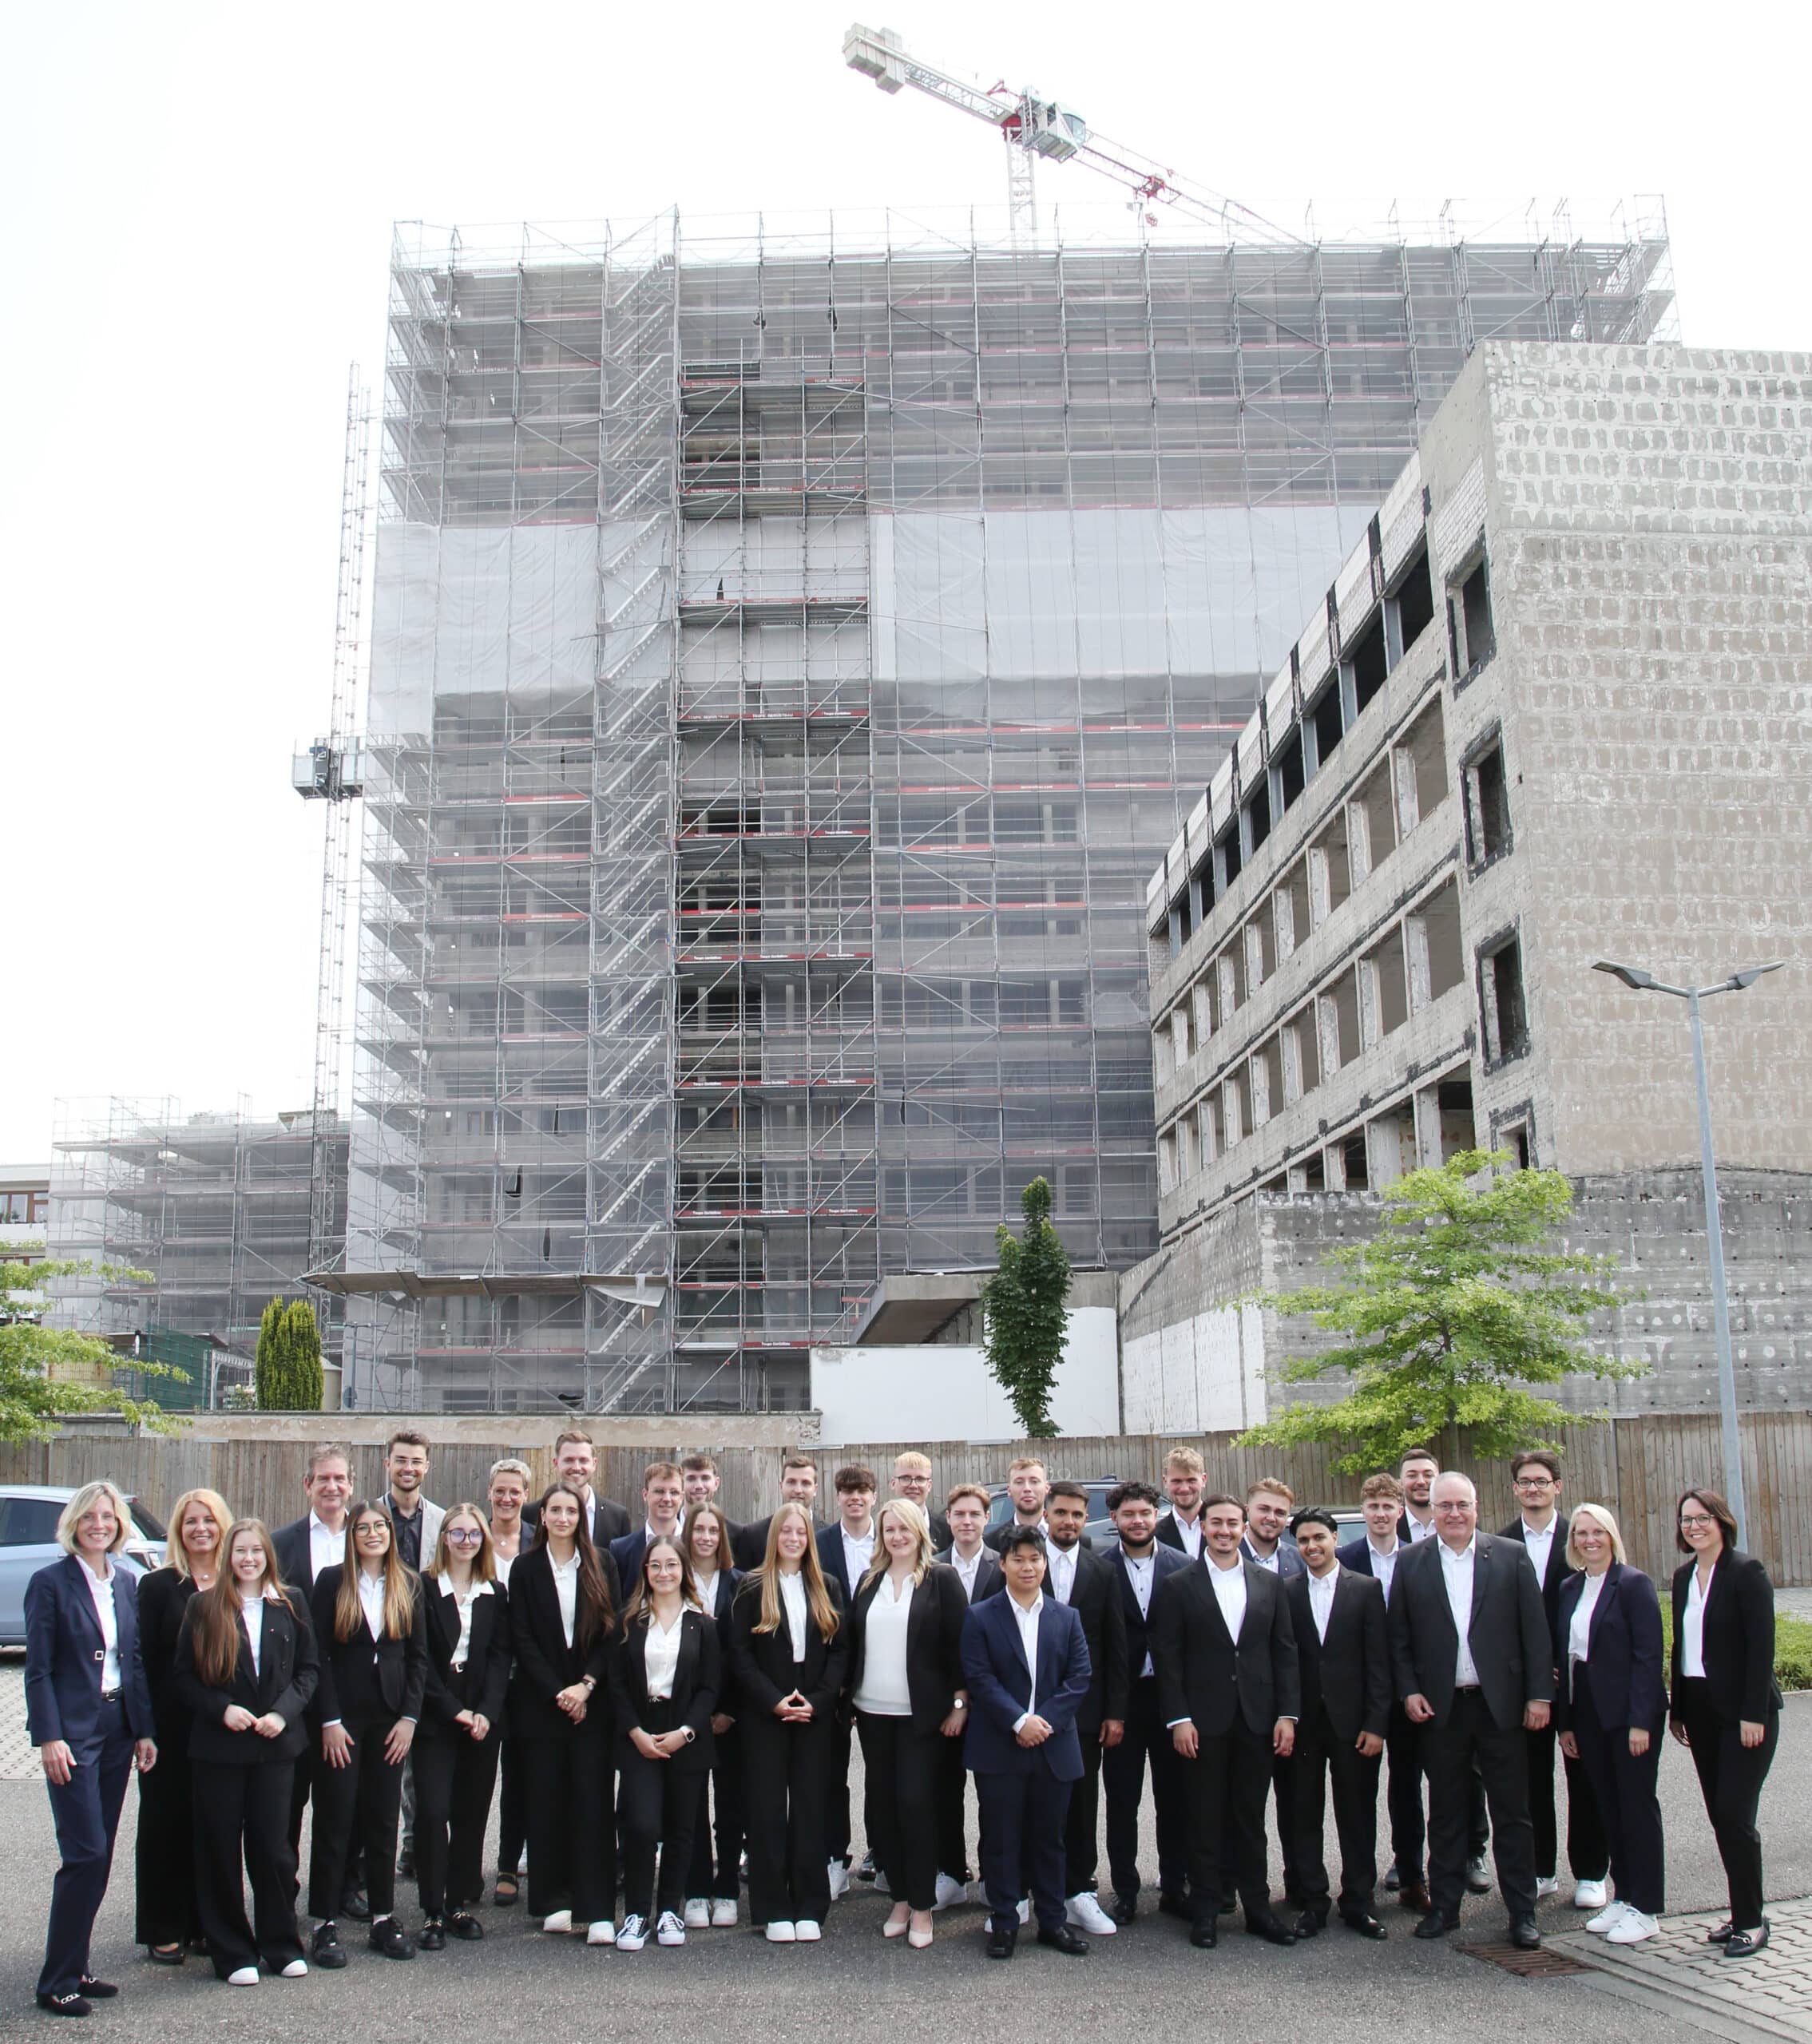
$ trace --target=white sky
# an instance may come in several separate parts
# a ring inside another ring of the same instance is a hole
[[[249,1095],[260,1112],[306,1104],[311,1086],[321,819],[287,788],[288,754],[324,719],[329,691],[345,375],[349,360],[381,367],[390,222],[632,218],[652,213],[999,204],[1002,151],[989,131],[908,92],[890,101],[840,61],[851,7],[874,5],[927,59],[1064,97],[1100,130],[1293,224],[1385,211],[1431,217],[1445,199],[1574,200],[1576,224],[1623,194],[1666,195],[1685,339],[1698,345],[1812,347],[1812,265],[1789,209],[1802,186],[1803,84],[1812,35],[1799,6],[1612,6],[1605,0],[1198,9],[808,0],[685,6],[317,4],[307,8],[87,0],[8,12],[0,174],[8,219],[0,367],[10,398],[0,524],[7,664],[0,677],[0,790],[14,938],[0,1017],[0,1160],[48,1157],[57,1096],[169,1094],[189,1111]],[[1046,171],[1041,200],[1113,199],[1113,190],[1076,168]]]

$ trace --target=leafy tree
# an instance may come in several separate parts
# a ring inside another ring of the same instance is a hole
[[[42,1327],[29,1316],[42,1308],[19,1297],[0,1296],[0,1443],[18,1443],[54,1436],[61,1417],[77,1413],[113,1412],[157,1433],[177,1432],[186,1422],[148,1402],[134,1399],[110,1381],[121,1359],[105,1341],[73,1329]],[[34,1291],[51,1280],[97,1275],[113,1282],[150,1282],[151,1274],[125,1266],[81,1259],[42,1259],[29,1265],[29,1282]],[[140,1361],[133,1365],[141,1376],[167,1376],[186,1382],[186,1373],[165,1365]],[[19,1290],[8,1271],[9,1292]]]
[[[1053,1198],[1049,1184],[1041,1175],[1029,1183],[1021,1199],[1025,1222],[1023,1238],[1016,1238],[1005,1224],[997,1230],[1000,1267],[985,1282],[979,1297],[983,1314],[982,1345],[990,1372],[1006,1392],[1025,1435],[1035,1438],[1054,1437],[1059,1432],[1048,1410],[1056,1373],[1063,1352],[1071,1271],[1069,1258],[1050,1218]]]
[[[285,1321],[285,1303],[279,1296],[268,1301],[262,1315],[255,1354],[254,1380],[257,1404],[261,1410],[287,1409],[289,1402],[286,1393],[288,1374],[289,1336]]]
[[[261,1320],[253,1372],[256,1403],[260,1410],[319,1410],[322,1407],[324,1384],[319,1333],[312,1305],[301,1300],[287,1305],[280,1296],[268,1301]]]
[[[315,1311],[311,1303],[299,1300],[289,1307],[284,1317],[289,1353],[289,1409],[319,1410],[323,1404],[324,1383],[320,1338]]]
[[[1497,1459],[1525,1447],[1549,1444],[1564,1424],[1584,1417],[1525,1387],[1554,1384],[1572,1375],[1620,1379],[1643,1374],[1646,1365],[1600,1357],[1581,1345],[1584,1322],[1619,1301],[1602,1284],[1615,1266],[1610,1258],[1550,1248],[1551,1237],[1571,1214],[1572,1190],[1559,1171],[1510,1169],[1506,1153],[1469,1151],[1398,1180],[1384,1195],[1381,1226],[1373,1239],[1336,1250],[1328,1260],[1346,1274],[1340,1282],[1266,1297],[1258,1302],[1283,1314],[1309,1314],[1319,1326],[1349,1337],[1332,1351],[1291,1361],[1280,1373],[1285,1382],[1310,1381],[1339,1369],[1354,1379],[1351,1393],[1334,1404],[1295,1404],[1241,1437],[1241,1445],[1338,1444],[1335,1468],[1352,1473],[1395,1464],[1404,1448],[1461,1426],[1479,1455]]]

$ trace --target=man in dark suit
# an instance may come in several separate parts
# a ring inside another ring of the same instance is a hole
[[[815,1520],[818,1479],[816,1466],[809,1456],[795,1451],[784,1459],[780,1474],[781,1502],[802,1503]],[[772,1515],[764,1515],[739,1527],[732,1544],[735,1566],[745,1572],[763,1567]]]
[[[594,1547],[602,1551],[632,1529],[628,1509],[614,1500],[601,1495],[593,1487],[597,1470],[597,1451],[588,1434],[569,1429],[557,1436],[554,1449],[556,1478],[573,1488],[585,1503],[589,1530]],[[525,1506],[521,1519],[525,1529],[533,1529],[538,1523],[538,1502]]]
[[[1295,1515],[1291,1529],[1306,1568],[1286,1585],[1301,1676],[1301,1712],[1294,1757],[1297,1862],[1304,1907],[1295,1927],[1299,1936],[1315,1935],[1330,1913],[1330,1883],[1324,1856],[1324,1777],[1330,1777],[1342,1872],[1338,1907],[1342,1921],[1363,1936],[1382,1939],[1387,1933],[1372,1911],[1376,1866],[1378,1781],[1393,1693],[1385,1598],[1376,1579],[1344,1571],[1337,1559],[1338,1525],[1331,1512],[1312,1507]]]
[[[929,1456],[916,1451],[907,1451],[896,1456],[892,1480],[892,1495],[910,1499],[926,1512],[934,1552],[951,1544],[951,1531],[946,1515],[932,1503],[933,1469]]]
[[[1065,1920],[1064,1833],[1071,1787],[1084,1766],[1074,1721],[1089,1688],[1090,1669],[1081,1618],[1045,1594],[1045,1542],[1034,1527],[1010,1527],[1000,1551],[1005,1590],[969,1607],[962,1634],[962,1662],[971,1701],[965,1758],[976,1775],[982,1818],[982,1853],[989,1910],[987,1951],[990,1959],[1010,1959],[1014,1951],[1026,1868],[1038,1923],[1037,1942],[1070,1956],[1086,1954],[1088,1940]]]
[[[1303,1563],[1287,1530],[1295,1501],[1293,1490],[1280,1479],[1265,1476],[1250,1486],[1246,1494],[1247,1530],[1239,1550],[1245,1558],[1286,1582],[1303,1573]],[[1272,1788],[1283,1865],[1286,1903],[1300,1910],[1303,1901],[1299,1882],[1295,1812],[1296,1801],[1294,1756],[1275,1755],[1272,1761]],[[1230,1910],[1233,1899],[1231,1888],[1223,1897],[1223,1907]]]
[[[1527,1745],[1522,1734],[1549,1722],[1553,1686],[1552,1641],[1533,1569],[1521,1544],[1478,1532],[1476,1488],[1462,1473],[1445,1472],[1431,1488],[1437,1534],[1399,1559],[1389,1613],[1395,1684],[1410,1720],[1423,1728],[1425,1764],[1429,1781],[1429,1887],[1433,1906],[1414,1935],[1438,1939],[1457,1923],[1466,1876],[1465,1852],[1475,1768],[1483,1778],[1489,1806],[1499,1887],[1509,1915],[1511,1941],[1522,1950],[1538,1949],[1532,1830],[1529,1813]]]
[[[934,1559],[956,1569],[971,1604],[998,1588],[1001,1579],[999,1558],[983,1541],[990,1503],[987,1492],[977,1484],[958,1484],[946,1498],[945,1517],[952,1533],[949,1544],[935,1552]]]
[[[1116,1576],[1127,1639],[1128,1700],[1124,1737],[1102,1749],[1101,1774],[1106,1802],[1107,1849],[1114,1900],[1108,1912],[1116,1926],[1134,1921],[1140,1883],[1138,1865],[1139,1819],[1147,1766],[1150,1768],[1156,1830],[1160,1910],[1188,1918],[1191,1913],[1187,1895],[1188,1871],[1176,1783],[1178,1765],[1159,1697],[1157,1678],[1149,1647],[1149,1617],[1157,1590],[1168,1578],[1192,1565],[1178,1548],[1157,1543],[1160,1502],[1156,1489],[1139,1482],[1116,1486],[1106,1500],[1118,1535],[1118,1545],[1103,1558]]]
[[[648,1464],[643,1480],[644,1524],[610,1542],[610,1551],[627,1597],[640,1579],[643,1554],[649,1540],[657,1537],[676,1538],[681,1527],[684,1480],[678,1466],[665,1460]]]
[[[1003,1583],[999,1559],[983,1542],[991,1503],[988,1492],[978,1484],[959,1483],[950,1490],[946,1499],[944,1517],[950,1531],[950,1541],[934,1558],[955,1570],[971,1605],[995,1593]],[[966,1799],[969,1777],[961,1739],[946,1740],[938,1788],[938,1899],[942,1907],[963,1899],[970,1876],[967,1852]]]
[[[1043,1505],[1050,1484],[1045,1464],[1033,1457],[1020,1457],[1010,1463],[1006,1481],[1008,1493],[1013,1505],[1013,1518],[989,1529],[985,1535],[985,1543],[997,1554],[1003,1551],[1006,1534],[1014,1527],[1029,1527],[1044,1535],[1046,1531]]]
[[[1191,1562],[1201,1557],[1203,1532],[1199,1513],[1206,1487],[1203,1460],[1197,1451],[1180,1446],[1172,1448],[1167,1457],[1164,1480],[1170,1505],[1160,1516],[1155,1537],[1158,1543],[1179,1551]]]
[[[1295,1932],[1271,1907],[1266,1871],[1264,1805],[1272,1756],[1291,1751],[1300,1705],[1295,1642],[1282,1582],[1241,1555],[1246,1514],[1239,1499],[1218,1494],[1203,1500],[1204,1560],[1172,1575],[1152,1601],[1148,1634],[1164,1718],[1171,1733],[1188,1824],[1193,1945],[1208,1949],[1218,1942],[1217,1913],[1227,1870],[1236,1884],[1249,1932],[1282,1945],[1294,1943]]]
[[[1403,1494],[1403,1506],[1398,1521],[1398,1537],[1406,1546],[1414,1546],[1434,1536],[1436,1528],[1431,1497],[1432,1486],[1441,1467],[1432,1450],[1417,1445],[1405,1450],[1400,1458],[1398,1479]]]
[[[1574,1571],[1565,1559],[1570,1529],[1568,1516],[1559,1508],[1563,1483],[1559,1459],[1551,1450],[1529,1450],[1513,1457],[1510,1471],[1520,1511],[1517,1517],[1502,1530],[1502,1538],[1521,1539],[1535,1569],[1552,1636],[1556,1674],[1566,1648],[1560,1628],[1559,1606],[1562,1586]],[[1580,1909],[1600,1910],[1608,1899],[1609,1844],[1590,1777],[1580,1761],[1563,1756],[1568,1801],[1567,1856],[1575,1884],[1573,1905]],[[1554,1788],[1556,1729],[1552,1725],[1528,1733],[1530,1804],[1538,1898],[1557,1892],[1558,1835]]]

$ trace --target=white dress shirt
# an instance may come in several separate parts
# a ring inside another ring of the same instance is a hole
[[[507,1588],[510,1572],[516,1561],[520,1559],[520,1549],[517,1555],[507,1556],[496,1548],[494,1542],[494,1560],[498,1583]]]
[[[1394,1537],[1391,1547],[1387,1550],[1379,1548],[1367,1535],[1371,1571],[1374,1577],[1380,1582],[1387,1608],[1393,1587],[1395,1568],[1403,1551],[1403,1543]]]
[[[1030,1678],[1026,1709],[1015,1721],[1013,1729],[1016,1734],[1032,1715],[1036,1715],[1039,1623],[1044,1604],[1042,1592],[1035,1596],[1029,1608],[1022,1606],[1009,1591],[1005,1593],[1015,1620]]]
[[[695,1567],[694,1580],[704,1612],[708,1618],[715,1613],[715,1586],[720,1571],[714,1569],[708,1572]]]
[[[1476,1535],[1457,1555],[1445,1540],[1440,1543],[1439,1554],[1445,1590],[1457,1638],[1455,1683],[1459,1687],[1477,1686],[1478,1676],[1469,1649],[1469,1636],[1472,1611],[1476,1543]]]
[[[346,1551],[346,1535],[344,1526],[337,1531],[326,1526],[311,1510],[309,1518],[309,1537],[311,1585],[327,1567],[344,1563]]]
[[[579,1559],[577,1550],[571,1559],[564,1564],[553,1559],[550,1550],[549,1559],[566,1646],[572,1648],[575,1636]]]
[[[1689,1579],[1681,1626],[1681,1670],[1683,1678],[1704,1678],[1705,1674],[1703,1652],[1703,1628],[1706,1596],[1701,1587],[1699,1574],[1695,1563]]]
[[[473,1583],[465,1593],[458,1592],[449,1575],[438,1578],[441,1594],[454,1598],[459,1624],[459,1634],[450,1664],[456,1670],[464,1670],[469,1659],[474,1608],[477,1598],[492,1594],[492,1585],[483,1583]]]
[[[250,1595],[241,1593],[240,1599],[246,1639],[249,1648],[252,1673],[256,1682],[260,1672],[262,1637],[265,1600],[261,1592]]]
[[[110,1695],[121,1690],[122,1680],[118,1652],[118,1640],[115,1590],[116,1573],[110,1559],[106,1562],[107,1574],[98,1577],[85,1560],[79,1557],[105,1645],[101,1687],[103,1695]]]
[[[1337,1565],[1329,1570],[1325,1576],[1318,1577],[1310,1571],[1308,1578],[1308,1594],[1313,1618],[1319,1640],[1325,1643],[1335,1589],[1340,1571]]]
[[[1410,1529],[1410,1544],[1417,1544],[1433,1535],[1435,1531],[1432,1518],[1425,1522],[1406,1511],[1404,1516],[1407,1518]]]
[[[373,1575],[360,1567],[355,1571],[358,1593],[367,1627],[374,1641],[380,1641],[384,1636],[384,1610],[386,1578],[383,1571]]]
[[[672,1699],[681,1641],[684,1613],[683,1609],[676,1614],[671,1628],[664,1628],[651,1610],[646,1629],[644,1659],[647,1693],[650,1701],[667,1701]]]
[[[1243,1571],[1243,1557],[1237,1558],[1231,1567],[1222,1567],[1211,1556],[1207,1563],[1207,1574],[1230,1637],[1237,1645],[1247,1609],[1248,1595]]]
[[[806,1657],[807,1606],[807,1590],[803,1571],[783,1571],[779,1575],[779,1586],[782,1605],[790,1632],[795,1664],[802,1663]]]
[[[862,1676],[852,1699],[856,1709],[870,1714],[900,1717],[910,1717],[911,1708],[906,1657],[907,1637],[914,1586],[908,1578],[896,1599],[890,1575],[883,1575],[876,1584],[865,1622]]]
[[[954,1545],[948,1555],[949,1565],[956,1571],[962,1582],[965,1598],[973,1602],[978,1572],[983,1555],[988,1551],[985,1546],[978,1545],[974,1555],[965,1559]]]
[[[1170,1514],[1175,1529],[1181,1541],[1183,1551],[1191,1559],[1199,1559],[1202,1550],[1203,1529],[1199,1515],[1192,1522],[1187,1522],[1172,1508]]]
[[[1148,1620],[1151,1601],[1155,1580],[1155,1555],[1140,1558],[1123,1554],[1123,1560],[1142,1618]],[[1143,1668],[1139,1671],[1141,1677],[1152,1676],[1155,1671],[1152,1658],[1148,1651]]]
[[[852,1597],[872,1562],[875,1551],[876,1535],[872,1519],[866,1535],[858,1536],[851,1534],[846,1525],[839,1526],[846,1571]]]
[[[1521,1524],[1522,1539],[1535,1572],[1538,1585],[1544,1586],[1552,1543],[1558,1523],[1557,1514],[1544,1528],[1539,1531],[1532,1528],[1525,1519]]]
[[[1280,1574],[1281,1546],[1275,1547],[1269,1555],[1262,1555],[1249,1545],[1245,1551],[1246,1558],[1251,1559],[1255,1566],[1275,1575]]]
[[[1067,1606],[1072,1602],[1075,1578],[1078,1565],[1079,1546],[1066,1551],[1051,1542],[1048,1547],[1049,1592],[1057,1602]]]
[[[1568,1642],[1569,1658],[1575,1663],[1588,1660],[1590,1627],[1592,1614],[1608,1575],[1608,1571],[1595,1575],[1588,1571],[1585,1575],[1584,1585],[1569,1624]]]

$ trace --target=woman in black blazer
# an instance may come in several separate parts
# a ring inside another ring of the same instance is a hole
[[[926,1515],[914,1500],[894,1498],[879,1509],[874,1559],[856,1592],[850,1614],[850,1683],[866,1769],[866,1820],[877,1868],[885,1876],[895,1903],[882,1933],[890,1939],[905,1935],[915,1950],[930,1945],[938,1868],[938,1830],[926,1817],[939,1806],[946,1741],[965,1730],[968,1693],[961,1665],[961,1637],[969,1602],[955,1570],[934,1563]]]
[[[831,1901],[827,1836],[827,1740],[847,1666],[848,1643],[838,1586],[823,1575],[811,1517],[803,1503],[784,1503],[769,1523],[763,1562],[739,1587],[730,1615],[730,1662],[743,1713],[739,1722],[743,1744],[751,1913],[771,1943],[817,1942]]]
[[[716,1625],[721,1652],[717,1705],[712,1720],[712,1752],[708,1775],[700,1777],[692,1864],[683,1918],[687,1929],[736,1926],[744,1832],[740,1736],[736,1721],[739,1713],[729,1664],[729,1619],[736,1589],[743,1578],[731,1563],[735,1528],[721,1507],[708,1499],[688,1506],[680,1535],[680,1549],[692,1573],[701,1607]]]
[[[676,1540],[658,1535],[644,1547],[638,1581],[627,1603],[621,1637],[611,1661],[611,1683],[618,1740],[619,1816],[624,1829],[624,1917],[616,1940],[619,1950],[639,1951],[646,1943],[651,1915],[659,1912],[655,1933],[660,1945],[683,1945],[686,1936],[683,1915],[700,1788],[708,1779],[713,1743],[712,1722],[719,1691],[721,1652],[716,1620],[701,1610],[696,1585]],[[660,1859],[660,1889],[654,1891],[656,1848]]]
[[[609,1665],[621,1599],[614,1561],[590,1540],[583,1502],[577,1491],[558,1482],[543,1494],[531,1547],[511,1567],[509,1608],[516,1667],[510,1693],[509,1714],[523,1765],[531,1907],[549,1934],[585,1930],[589,1944],[613,1944],[617,1849],[611,1773]]]
[[[412,1959],[416,1947],[394,1915],[395,1868],[402,1774],[423,1705],[427,1672],[424,1599],[418,1579],[400,1557],[389,1512],[380,1501],[364,1501],[347,1515],[347,1562],[323,1569],[314,1584],[311,1603],[321,1669],[316,1703],[323,1763],[315,1787],[315,1827],[310,1868],[310,1911],[319,1919],[312,1944],[315,1963],[334,1969],[347,1963],[334,1919],[344,1888],[344,1872],[355,1836],[364,1850],[372,1947],[393,1959]]]
[[[294,1766],[307,1744],[304,1713],[318,1684],[319,1668],[315,1636],[298,1596],[293,1603],[280,1584],[272,1538],[261,1521],[245,1519],[231,1526],[224,1571],[212,1588],[190,1600],[178,1638],[175,1680],[190,1720],[190,1767],[196,1800],[196,1876],[201,1922],[216,1975],[236,1987],[258,1983],[259,1964],[287,1979],[307,1974],[295,1913],[296,1856],[288,1832]],[[244,1877],[249,1875],[256,1935],[244,1910]]]
[[[200,1951],[203,1932],[196,1898],[196,1848],[189,1763],[190,1713],[175,1682],[176,1645],[185,1613],[195,1594],[212,1586],[224,1560],[224,1543],[232,1518],[224,1500],[210,1489],[193,1489],[178,1498],[171,1514],[167,1566],[145,1574],[137,1586],[141,1653],[162,1750],[160,1766],[139,1777],[139,1815],[135,1848],[137,1937],[153,1963],[172,1967],[184,1963],[185,1946]]]
[[[1690,1748],[1727,1875],[1731,1908],[1730,1919],[1708,1934],[1708,1942],[1722,1944],[1727,1960],[1751,1957],[1769,1943],[1757,1816],[1760,1796],[1778,1743],[1782,1697],[1774,1675],[1774,1588],[1760,1561],[1737,1550],[1735,1518],[1720,1494],[1702,1487],[1682,1495],[1677,1508],[1677,1543],[1693,1558],[1677,1571],[1672,1583],[1674,1626],[1671,1728],[1676,1740]]]
[[[1557,1628],[1560,1662],[1554,1717],[1563,1753],[1583,1764],[1605,1826],[1616,1898],[1585,1927],[1619,1944],[1639,1943],[1655,1935],[1664,1901],[1664,1845],[1656,1784],[1667,1705],[1660,1609],[1652,1582],[1627,1563],[1616,1519],[1604,1506],[1582,1503],[1572,1513],[1564,1558],[1571,1570],[1559,1588]]]
[[[415,1850],[419,1899],[425,1919],[417,1946],[428,1951],[443,1949],[448,1933],[466,1941],[482,1939],[482,1925],[467,1906],[482,1897],[483,1848],[501,1750],[500,1726],[510,1666],[511,1649],[506,1593],[497,1580],[489,1529],[475,1505],[464,1502],[446,1511],[429,1570],[422,1579],[429,1661],[427,1694],[412,1758],[416,1798]]]

